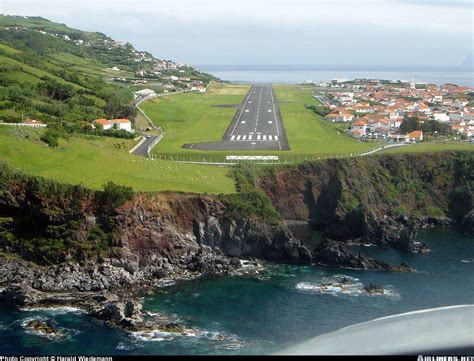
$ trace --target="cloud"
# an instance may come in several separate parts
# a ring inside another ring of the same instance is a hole
[[[210,63],[218,58],[228,63],[244,61],[245,52],[240,49],[265,49],[266,54],[256,54],[263,61],[274,61],[278,55],[288,60],[299,56],[315,58],[316,53],[325,51],[324,58],[330,58],[326,52],[341,53],[353,51],[353,61],[368,61],[370,57],[389,59],[389,54],[381,56],[380,49],[387,52],[391,47],[399,52],[391,55],[392,60],[402,61],[401,52],[408,58],[415,53],[436,56],[435,62],[453,62],[472,50],[472,27],[473,7],[464,1],[450,2],[411,0],[386,0],[382,1],[364,0],[355,1],[343,0],[172,0],[95,0],[69,1],[47,0],[3,0],[1,11],[9,14],[38,15],[82,29],[101,31],[121,40],[128,40],[139,46],[170,58],[178,56],[180,61],[202,62],[207,55]],[[452,54],[434,53],[433,47],[439,49],[445,47],[451,49]],[[282,52],[292,50],[294,57]]]

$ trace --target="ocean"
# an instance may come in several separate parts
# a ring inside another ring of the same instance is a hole
[[[54,310],[16,311],[0,306],[0,337],[2,354],[54,355],[81,354],[92,355],[177,354],[268,354],[318,335],[349,325],[388,315],[434,307],[474,303],[473,277],[474,273],[474,238],[462,235],[451,228],[421,230],[417,239],[427,243],[432,251],[426,254],[408,254],[394,250],[357,246],[360,251],[393,263],[406,262],[417,269],[417,273],[393,273],[336,269],[311,266],[283,265],[263,263],[255,276],[213,277],[181,282],[157,289],[155,294],[145,299],[144,306],[147,311],[176,315],[182,323],[196,329],[194,334],[185,336],[155,332],[148,334],[131,334],[108,326],[74,310]],[[40,317],[63,329],[65,337],[57,341],[26,332],[23,326],[27,320]],[[363,287],[372,283],[382,285],[385,290],[384,295],[368,295],[363,292]],[[325,288],[320,284],[340,280],[343,276],[352,283],[345,289],[334,287]]]
[[[223,80],[240,83],[298,83],[306,81],[328,81],[334,79],[355,79],[359,78],[393,80],[405,80],[419,82],[426,82],[441,85],[447,83],[452,83],[464,86],[474,86],[474,75],[472,68],[464,67],[436,67],[432,66],[422,67],[398,67],[376,66],[270,66],[243,66],[221,65],[197,65],[198,69],[211,74]]]

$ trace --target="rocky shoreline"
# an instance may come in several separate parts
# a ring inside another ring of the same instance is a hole
[[[104,196],[79,187],[45,183],[19,176],[0,179],[0,299],[4,304],[22,308],[53,307],[74,307],[113,326],[132,331],[186,332],[174,318],[143,311],[141,304],[144,297],[154,293],[163,283],[191,279],[207,275],[242,275],[242,260],[254,258],[271,262],[390,272],[416,272],[407,264],[393,265],[355,251],[350,245],[359,244],[397,249],[403,252],[429,252],[427,245],[415,241],[417,229],[427,227],[461,225],[465,232],[471,232],[474,216],[468,176],[460,175],[455,165],[462,157],[456,154],[446,158],[438,155],[430,157],[384,157],[362,160],[328,161],[308,164],[259,175],[255,180],[255,187],[266,194],[280,216],[298,223],[306,222],[324,235],[324,239],[316,245],[295,238],[286,224],[280,219],[268,220],[260,213],[228,212],[233,205],[225,197],[190,194],[136,194],[118,207],[104,208]],[[387,171],[402,173],[409,184],[423,185],[424,200],[414,200],[413,196],[401,194],[397,204],[418,208],[421,202],[430,202],[440,215],[404,215],[393,211],[391,205],[399,179],[388,176]],[[33,328],[52,331],[47,325],[34,324]],[[416,162],[431,164],[429,169],[420,168]],[[383,187],[373,190],[375,182],[383,183]],[[380,292],[375,285],[365,292]],[[453,175],[449,184],[446,174]],[[262,201],[261,195],[253,199]]]

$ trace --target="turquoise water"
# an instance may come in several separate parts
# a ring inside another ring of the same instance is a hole
[[[404,261],[418,269],[418,273],[392,273],[328,269],[314,267],[265,264],[256,277],[243,276],[237,277],[209,278],[184,282],[158,290],[156,295],[147,298],[143,307],[149,311],[173,314],[179,317],[182,323],[195,329],[194,335],[181,336],[159,333],[148,335],[135,335],[111,328],[82,314],[53,311],[12,311],[0,307],[0,337],[2,354],[174,354],[269,353],[320,334],[352,324],[387,315],[426,308],[459,304],[474,303],[474,238],[463,236],[451,229],[435,229],[421,232],[418,239],[427,243],[433,251],[422,255],[411,255],[392,250],[384,250],[373,247],[360,247],[363,252],[397,263]],[[27,319],[38,316],[49,320],[63,328],[68,337],[58,340],[49,340],[39,336],[26,333],[21,323]],[[352,278],[353,286],[345,290],[332,289],[323,291],[317,287],[321,281],[332,279],[339,274]],[[386,295],[370,296],[360,292],[362,286],[372,283],[383,285],[387,291]]]

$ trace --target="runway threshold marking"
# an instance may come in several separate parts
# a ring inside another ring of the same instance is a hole
[[[231,140],[234,140],[235,139],[235,135],[232,135],[231,138]]]

